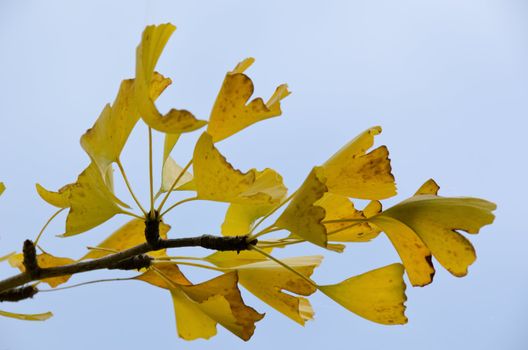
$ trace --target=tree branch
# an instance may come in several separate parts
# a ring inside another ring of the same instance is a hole
[[[0,282],[0,293],[22,286],[32,281],[48,278],[74,274],[103,269],[116,268],[122,268],[129,269],[131,260],[145,264],[146,259],[136,257],[153,251],[170,248],[191,247],[200,247],[220,251],[236,251],[249,250],[251,246],[256,245],[257,239],[250,240],[247,235],[241,236],[231,236],[229,237],[206,235],[201,236],[184,238],[151,240],[155,246],[147,242],[138,245],[123,251],[105,256],[101,258],[87,261],[82,261],[67,265],[48,268],[43,268],[36,265],[37,273],[33,270],[29,269],[21,273],[1,281]],[[25,247],[31,248],[29,243],[25,243]],[[29,262],[30,267],[32,262]]]

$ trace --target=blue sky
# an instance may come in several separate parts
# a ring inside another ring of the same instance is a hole
[[[36,345],[51,349],[135,348],[164,346],[204,349],[336,348],[477,349],[524,349],[528,343],[525,324],[528,285],[526,256],[527,228],[523,221],[528,214],[526,117],[528,110],[528,4],[523,0],[411,1],[279,1],[89,1],[0,1],[0,102],[2,126],[0,130],[0,179],[9,187],[0,200],[0,254],[19,248],[23,239],[34,237],[53,210],[36,196],[34,182],[53,189],[72,181],[89,161],[78,144],[79,136],[92,125],[105,103],[113,101],[120,81],[134,75],[135,49],[145,24],[171,22],[178,27],[159,62],[158,70],[173,79],[173,85],[160,100],[160,110],[175,106],[188,109],[206,119],[225,73],[246,56],[256,57],[256,62],[247,73],[253,78],[258,96],[268,97],[279,83],[287,82],[293,93],[283,103],[283,116],[257,124],[219,145],[223,153],[240,169],[272,167],[281,173],[290,189],[298,186],[313,165],[320,164],[354,136],[370,126],[382,125],[384,130],[376,143],[388,145],[400,194],[389,205],[409,196],[431,176],[440,184],[443,196],[478,196],[498,203],[496,222],[471,238],[479,257],[466,278],[454,278],[439,267],[433,284],[424,288],[407,288],[409,325],[393,327],[378,326],[349,313],[318,293],[312,298],[317,318],[303,329],[248,295],[247,301],[267,315],[258,325],[253,339],[247,345],[222,328],[213,340],[187,343],[177,338],[169,294],[132,282],[88,286],[61,292],[38,295],[33,301],[2,307],[11,311],[53,311],[56,317],[44,323],[27,323],[0,318],[0,349],[27,349]],[[370,243],[350,246],[344,254],[329,254],[315,277],[320,282],[334,282],[399,260],[387,239],[382,236]],[[225,205],[195,203],[173,214],[173,234],[218,232]],[[127,219],[117,219],[81,236],[61,240],[53,236],[63,231],[63,217],[52,224],[42,244],[57,255],[77,257]],[[122,159],[141,199],[148,196],[147,150],[144,127],[136,129]],[[197,134],[185,137],[174,154],[183,163],[188,159]],[[294,254],[321,253],[315,248],[294,250]],[[77,282],[109,274],[103,273],[76,277]],[[2,264],[0,278],[14,272]]]

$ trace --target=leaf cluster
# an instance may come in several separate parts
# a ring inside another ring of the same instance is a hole
[[[432,282],[435,270],[433,259],[455,276],[463,277],[476,258],[474,247],[462,232],[476,234],[482,226],[493,223],[495,204],[482,199],[466,197],[442,197],[438,195],[439,186],[432,180],[425,182],[414,195],[385,210],[380,202],[397,194],[387,146],[373,147],[382,129],[376,126],[362,132],[321,165],[314,166],[298,189],[289,192],[278,172],[270,168],[237,170],[218,149],[217,144],[257,122],[281,115],[281,103],[290,93],[286,84],[280,85],[266,101],[253,95],[253,82],[245,72],[254,62],[253,58],[244,59],[226,74],[207,121],[199,119],[186,109],[173,107],[166,113],[158,111],[156,100],[172,81],[155,70],[159,58],[175,27],[171,24],[147,26],[137,47],[135,77],[122,82],[114,102],[105,106],[95,123],[81,138],[81,145],[92,160],[73,182],[53,192],[38,184],[37,191],[42,199],[58,209],[48,222],[67,209],[63,238],[84,233],[118,215],[129,215],[131,220],[79,258],[57,257],[43,250],[38,243],[44,228],[31,243],[42,251],[37,256],[26,252],[9,254],[1,258],[20,270],[25,285],[15,288],[27,288],[29,279],[56,288],[69,281],[71,274],[59,268],[78,266],[91,261],[108,261],[143,244],[146,250],[100,268],[140,269],[138,276],[130,278],[166,290],[172,297],[179,337],[188,340],[215,336],[217,323],[245,341],[252,336],[257,322],[265,316],[243,302],[240,286],[301,326],[313,318],[314,312],[308,297],[319,291],[358,316],[385,325],[406,324],[404,272],[412,286],[424,286]],[[311,244],[321,247],[321,252],[343,252],[347,244],[372,241],[382,233],[387,236],[402,260],[329,285],[320,285],[310,277],[322,261],[323,255],[276,258],[274,252],[294,245]],[[170,228],[166,214],[186,202],[199,200],[228,203],[220,234],[225,238],[202,238],[195,244],[218,251],[201,257],[173,256],[167,244]],[[120,158],[130,134],[139,122],[146,124],[149,134],[150,202],[142,204],[135,195]],[[180,138],[204,128],[196,142],[192,156],[185,166],[180,166],[170,155]],[[152,139],[154,134],[163,136],[162,172],[158,190],[154,191]],[[179,266],[190,266],[216,271],[219,276],[206,281],[194,282],[180,270]],[[115,194],[113,174],[116,165],[134,202],[135,209]],[[44,320],[52,314],[24,315],[0,311],[0,315],[28,320]],[[9,301],[17,290],[11,286],[0,290],[0,300]],[[175,191],[190,195],[181,201],[171,202],[170,198]],[[368,200],[368,204],[359,210],[352,199]],[[0,183],[0,194],[6,188]]]

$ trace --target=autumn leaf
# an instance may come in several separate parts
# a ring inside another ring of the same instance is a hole
[[[245,173],[235,169],[217,149],[213,144],[211,136],[207,133],[203,133],[196,144],[193,157],[194,181],[196,188],[198,198],[206,200],[244,204],[271,204],[276,203],[283,194],[285,189],[282,183],[282,178],[277,177],[278,174],[270,169],[260,172],[254,169],[252,169]]]
[[[28,321],[44,321],[48,319],[54,315],[50,312],[43,313],[37,314],[27,314],[13,313],[0,310],[0,316],[2,316],[21,320]]]
[[[0,182],[0,195],[5,191],[6,187],[3,182]]]
[[[340,283],[332,285],[318,286],[319,290],[348,310],[364,318],[377,323],[389,325],[402,324],[408,323],[404,313],[405,309],[404,302],[406,301],[405,286],[403,279],[404,267],[400,264],[393,264],[345,280]]]
[[[224,268],[230,268],[234,267],[253,263],[267,260],[267,258],[255,251],[242,251],[238,252],[234,251],[218,251],[206,257],[203,259],[219,267]],[[264,250],[269,253],[271,249]]]
[[[416,286],[426,285],[431,282],[434,271],[430,258],[431,254],[452,274],[459,277],[467,275],[468,266],[475,262],[476,256],[475,251],[470,241],[457,231],[461,230],[470,233],[478,233],[481,227],[492,223],[494,219],[492,212],[497,206],[492,203],[481,199],[466,197],[453,198],[437,196],[438,185],[429,179],[414,196],[369,219],[369,221],[385,232],[398,252],[407,271],[411,283]]]
[[[391,173],[391,167],[387,148],[382,146],[366,153],[370,149],[374,143],[374,136],[381,133],[381,127],[377,126],[369,129],[359,135],[342,148],[323,164],[324,174],[327,180],[326,183],[329,192],[342,195],[348,197],[363,199],[378,200],[393,197],[396,193],[396,189],[394,177]]]
[[[250,307],[244,304],[237,286],[238,276],[236,272],[230,272],[199,284],[193,285],[183,276],[175,264],[163,263],[157,265],[136,278],[156,286],[170,290],[175,310],[177,327],[179,336],[187,340],[202,338],[208,339],[216,334],[216,324],[218,323],[244,340],[249,340],[255,330],[255,322],[259,321],[264,315],[260,314]]]
[[[207,132],[212,136],[213,142],[218,142],[259,121],[281,115],[280,101],[290,94],[286,84],[281,85],[277,87],[275,92],[266,103],[259,96],[248,103],[254,91],[253,81],[243,72],[253,64],[255,58],[247,58],[241,62],[231,71],[227,73],[224,80],[220,91],[217,97],[210,116]]]
[[[263,171],[257,171],[255,182],[248,192],[245,192],[246,195],[252,193],[267,193],[270,197],[270,201],[266,203],[255,203],[240,204],[234,203],[230,204],[226,213],[224,221],[221,227],[221,231],[224,236],[231,236],[248,234],[253,226],[254,222],[259,218],[265,216],[280,205],[287,195],[287,188],[284,186],[282,176],[270,168]]]
[[[75,263],[75,260],[69,258],[61,257],[56,257],[50,254],[46,253],[41,254],[37,255],[37,262],[39,267],[44,268],[48,268],[62,266],[71,264]],[[67,282],[70,279],[71,275],[66,275],[62,276],[54,277],[42,279],[42,282],[47,283],[50,287],[55,288],[60,285]],[[11,266],[17,268],[22,272],[26,271],[23,262],[24,257],[22,253],[20,253],[10,256],[8,260]]]
[[[333,222],[324,224],[327,232],[328,241],[339,242],[365,242],[377,237],[380,231],[367,222],[348,222],[345,220],[363,220],[377,214],[381,211],[381,204],[377,201],[372,201],[361,211],[356,209],[353,203],[347,197],[330,193],[325,193],[323,197],[315,203],[324,209],[326,214],[323,221],[338,221],[343,220],[343,222]]]
[[[327,190],[326,181],[321,167],[315,167],[310,173],[293,197],[291,201],[275,223],[275,226],[289,231],[295,236],[299,237],[319,246],[326,247],[327,243],[327,234],[325,226],[322,222],[325,216],[325,209],[315,203],[321,199]]]
[[[101,224],[117,214],[124,212],[121,206],[129,209],[129,206],[121,201],[115,196],[102,176],[96,164],[92,162],[78,177],[76,182],[64,186],[57,192],[49,191],[37,183],[36,187],[37,191],[41,198],[50,204],[60,208],[70,208],[66,221],[66,232],[62,235],[65,237],[75,235],[84,232]]]
[[[275,309],[299,324],[304,325],[305,321],[313,319],[314,312],[309,301],[305,296],[309,296],[317,290],[315,286],[309,283],[304,279],[288,270],[274,261],[267,260],[239,266],[235,266],[239,277],[239,283],[250,292]],[[307,256],[282,259],[282,262],[294,269],[301,274],[307,277],[311,276],[315,268],[319,266],[323,256]]]
[[[168,23],[156,26],[154,25],[147,26],[143,33],[141,42],[136,51],[136,76],[134,88],[135,96],[141,117],[148,126],[159,131],[172,134],[176,134],[193,131],[204,126],[206,122],[195,118],[193,114],[186,110],[172,109],[166,114],[162,115],[155,106],[153,97],[150,93],[155,67],[162,52],[168,40],[176,28],[173,24]]]
[[[119,161],[119,157],[130,134],[140,118],[135,99],[135,87],[134,78],[122,81],[117,97],[112,105],[107,104],[99,117],[94,124],[92,128],[88,129],[81,137],[81,145],[93,161],[98,167],[102,175],[106,172],[111,163]],[[161,74],[153,73],[150,87],[150,99],[155,100],[171,82],[171,80],[162,76]]]

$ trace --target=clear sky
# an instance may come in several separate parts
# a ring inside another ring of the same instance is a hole
[[[178,27],[160,61],[157,69],[175,81],[159,102],[161,111],[173,106],[187,109],[206,119],[225,73],[244,57],[255,56],[256,62],[248,72],[255,82],[257,96],[268,97],[279,83],[287,82],[294,93],[283,102],[283,116],[254,125],[219,146],[228,159],[240,169],[272,167],[282,173],[289,188],[298,186],[312,166],[321,163],[355,135],[373,125],[383,125],[384,131],[376,143],[388,145],[400,195],[388,205],[411,195],[427,178],[434,177],[441,186],[441,195],[482,197],[498,203],[496,222],[471,238],[479,257],[466,278],[455,278],[438,266],[434,283],[424,288],[407,288],[408,325],[389,327],[377,325],[353,315],[318,293],[312,297],[317,318],[303,329],[249,295],[246,301],[266,314],[248,345],[219,326],[219,334],[210,341],[186,342],[177,338],[170,298],[167,292],[136,283],[124,282],[88,286],[61,292],[38,295],[34,300],[0,308],[19,312],[54,311],[55,317],[44,323],[30,323],[0,318],[0,349],[104,349],[108,348],[269,349],[350,349],[527,349],[526,325],[528,278],[526,218],[528,214],[526,117],[528,113],[528,4],[525,0],[359,1],[18,1],[0,0],[0,165],[0,179],[9,187],[0,200],[0,255],[19,248],[24,238],[33,238],[53,211],[33,191],[36,181],[53,190],[75,179],[88,161],[77,140],[92,125],[105,103],[113,101],[120,81],[134,75],[135,49],[145,24],[171,22]],[[351,245],[344,254],[329,254],[314,278],[328,284],[399,260],[388,240],[382,235],[372,243]],[[189,204],[172,215],[173,236],[218,231],[225,205]],[[50,226],[42,244],[56,255],[79,257],[87,245],[94,245],[127,218],[118,219],[80,236],[62,240],[53,236],[62,233],[64,216]],[[141,198],[147,199],[147,160],[145,128],[137,128],[122,159]],[[174,154],[183,164],[189,158],[196,135],[186,137]],[[74,283],[108,275],[104,273],[74,277]],[[0,268],[0,278],[14,273],[5,263]],[[297,254],[321,253],[315,248],[295,250]]]

